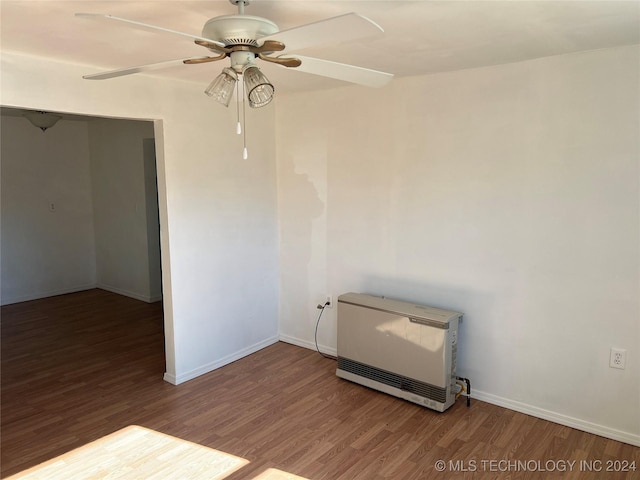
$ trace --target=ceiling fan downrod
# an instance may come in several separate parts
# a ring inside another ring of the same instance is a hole
[[[245,6],[247,6],[250,4],[250,0],[229,0],[231,4],[236,5],[237,5],[238,9],[238,14],[240,15],[244,15],[245,11],[244,13]]]

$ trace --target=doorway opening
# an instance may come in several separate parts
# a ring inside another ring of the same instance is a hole
[[[163,298],[160,237],[160,210],[166,207],[159,201],[154,121],[106,118],[60,113],[62,118],[53,126],[43,131],[31,124],[24,116],[27,110],[2,107],[2,146],[0,172],[2,199],[0,238],[2,267],[0,290],[0,304],[7,305],[99,288],[148,303],[161,302]]]

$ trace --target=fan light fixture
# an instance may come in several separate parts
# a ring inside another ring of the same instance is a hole
[[[36,111],[24,114],[24,117],[28,119],[35,127],[40,128],[44,132],[49,128],[53,127],[62,117],[58,115],[42,111]]]
[[[236,73],[230,68],[228,67],[223,69],[221,74],[212,81],[205,91],[205,93],[226,107],[228,107],[230,103],[236,83],[238,78]]]
[[[267,105],[272,101],[275,90],[274,86],[253,62],[253,56],[239,55],[234,55],[234,63],[231,68],[227,67],[209,84],[204,93],[213,98],[225,107],[229,106],[236,85],[239,81],[238,76],[242,77],[240,84],[243,88],[243,95],[238,89],[237,97],[237,114],[238,118],[236,134],[243,134],[243,158],[247,160],[248,154],[246,143],[245,93],[250,107],[259,108]],[[240,114],[240,105],[242,97],[242,118]]]
[[[248,65],[243,71],[244,83],[250,107],[255,108],[262,107],[270,103],[273,98],[275,89],[265,75],[261,72],[257,66],[253,65]]]
[[[257,66],[249,64],[242,71],[244,86],[249,102],[250,107],[255,108],[259,108],[265,106],[271,102],[273,98],[275,90],[273,85]],[[238,76],[233,69],[226,67],[222,71],[209,85],[203,92],[217,101],[226,107],[229,106],[236,84],[238,80]]]

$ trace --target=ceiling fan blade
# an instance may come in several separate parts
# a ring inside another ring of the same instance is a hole
[[[75,16],[85,18],[90,18],[114,20],[126,23],[142,29],[149,30],[160,31],[196,40],[205,41],[221,47],[225,47],[225,44],[219,41],[197,36],[158,26],[152,25],[107,14],[89,13],[76,13]]]
[[[276,40],[285,44],[288,51],[295,51],[314,46],[329,44],[337,44],[345,41],[380,35],[384,32],[382,28],[371,20],[356,13],[349,13],[285,30],[257,39],[260,46],[264,41]]]
[[[303,62],[295,71],[299,71],[332,78],[370,87],[383,87],[391,81],[394,75],[389,73],[374,70],[347,64],[339,63],[315,58],[300,56],[296,56]]]
[[[137,73],[181,65],[188,63],[204,63],[202,58],[195,58],[193,59],[184,59],[174,60],[156,63],[113,70],[95,74],[84,75],[83,78],[93,80],[101,80],[113,78]],[[219,59],[216,57],[207,57],[213,60],[204,60],[205,61],[213,61]]]
[[[282,51],[285,49],[285,45],[281,42],[272,40],[267,40],[258,47],[251,47],[251,51],[254,53],[259,54],[267,52],[271,52]]]
[[[210,56],[208,57],[192,58],[183,60],[183,63],[191,65],[192,64],[196,64],[207,63],[220,60],[226,58],[226,54],[221,54],[221,55],[213,57]]]
[[[212,51],[225,54],[230,53],[233,51],[229,48],[221,46],[216,43],[215,44],[209,41],[201,40],[195,40],[194,43],[200,46],[207,48]]]
[[[286,58],[284,57],[271,57],[265,54],[259,53],[258,56],[260,59],[265,61],[278,64],[283,66],[293,68],[301,66],[301,60],[297,58],[291,57]]]

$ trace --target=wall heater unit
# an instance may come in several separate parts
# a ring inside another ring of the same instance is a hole
[[[338,359],[337,376],[441,412],[447,409],[454,403],[457,390],[455,383],[458,326],[463,314],[459,312],[444,310],[366,294],[348,293],[338,297],[337,338],[337,353]]]

